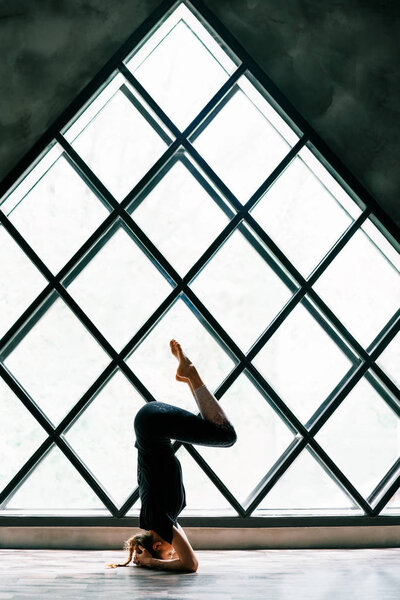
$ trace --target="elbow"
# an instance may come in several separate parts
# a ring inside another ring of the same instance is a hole
[[[198,560],[195,558],[191,559],[193,560],[188,561],[183,565],[182,565],[184,570],[190,572],[196,572],[198,568]]]
[[[196,572],[198,568],[198,562],[196,558],[191,564],[189,568],[189,571],[192,572]]]

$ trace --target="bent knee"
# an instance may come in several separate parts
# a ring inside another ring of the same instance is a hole
[[[230,423],[225,426],[224,425],[225,433],[225,445],[226,447],[230,447],[234,445],[236,443],[237,439],[237,435],[235,430],[233,426]]]
[[[136,432],[139,432],[147,429],[154,420],[154,416],[157,412],[157,402],[148,402],[140,408],[136,415],[134,419],[134,428]]]

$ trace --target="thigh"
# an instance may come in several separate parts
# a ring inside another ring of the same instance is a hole
[[[233,428],[230,424],[224,425],[217,425],[198,416],[182,408],[158,401],[148,403],[140,409],[135,418],[135,427],[136,435],[151,438],[155,441],[161,440],[163,438],[168,438],[183,442],[201,445],[218,446],[231,446],[236,440],[236,435]]]

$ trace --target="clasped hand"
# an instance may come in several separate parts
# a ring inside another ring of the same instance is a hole
[[[143,547],[139,544],[136,548],[133,558],[133,562],[138,566],[147,567],[151,567],[153,558],[149,551]]]

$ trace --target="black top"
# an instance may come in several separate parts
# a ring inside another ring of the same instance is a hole
[[[182,471],[180,463],[174,454],[171,442],[166,440],[162,447],[158,446],[156,451],[141,448],[136,440],[135,445],[138,449],[138,459],[137,474],[141,504],[141,508],[139,520],[139,527],[146,530],[152,529],[165,541],[172,543],[173,525],[177,525],[176,519],[186,505],[186,497],[182,479]]]

